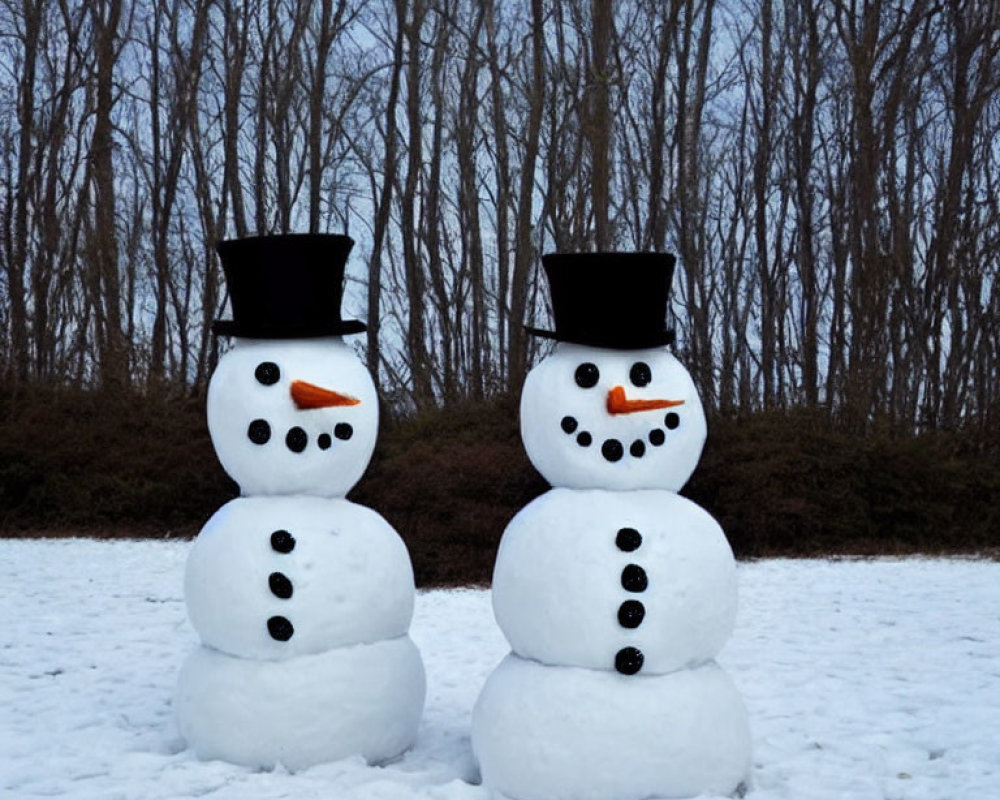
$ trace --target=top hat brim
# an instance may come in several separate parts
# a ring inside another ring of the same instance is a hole
[[[315,338],[327,336],[358,334],[367,331],[367,325],[359,320],[339,320],[320,325],[306,325],[296,327],[285,324],[278,326],[269,326],[265,324],[242,324],[234,320],[216,320],[212,326],[213,333],[222,336],[233,336],[249,338],[272,339]]]
[[[637,350],[672,345],[675,341],[675,332],[671,329],[665,329],[654,334],[641,336],[615,335],[615,331],[611,330],[593,334],[584,334],[560,333],[524,325],[526,332],[539,337],[564,342],[599,348],[626,350]]]

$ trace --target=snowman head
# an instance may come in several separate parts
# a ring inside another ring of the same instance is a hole
[[[224,469],[240,485],[243,495],[296,494],[343,496],[360,479],[373,453],[378,427],[378,401],[373,381],[362,363],[338,336],[301,340],[265,340],[241,339],[222,357],[210,383],[208,395],[208,424],[213,444]]]
[[[353,241],[342,235],[281,235],[223,241],[218,246],[229,289],[234,319],[216,321],[214,332],[237,337],[235,346],[221,358],[208,387],[208,419],[210,434],[220,461],[245,495],[278,494],[344,495],[360,478],[372,454],[377,433],[378,407],[374,383],[364,367],[343,341],[341,335],[366,330],[362,322],[341,319],[340,310],[345,262]]]
[[[691,475],[699,459],[706,435],[704,411],[689,373],[665,347],[621,351],[560,342],[554,353],[538,364],[527,376],[520,403],[521,434],[529,459],[552,485],[572,488],[643,489],[679,490]]]
[[[680,490],[696,466],[707,434],[704,412],[689,373],[666,348],[673,340],[673,331],[666,329],[666,314],[674,263],[673,255],[649,253],[546,254],[542,261],[550,284],[555,331],[528,329],[534,334],[559,340],[556,350],[528,374],[521,397],[521,434],[530,460],[552,485],[572,488],[645,489]]]

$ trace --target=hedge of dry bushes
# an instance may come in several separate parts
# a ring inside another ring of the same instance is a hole
[[[884,430],[863,436],[845,434],[819,412],[801,410],[711,421],[709,439],[700,466],[683,492],[718,517],[740,557],[892,554],[897,553],[998,553],[1000,545],[1000,441],[960,432],[936,432],[915,436]],[[121,396],[37,387],[0,392],[0,536],[66,535],[183,537],[194,535],[207,517],[237,491],[216,461],[207,432],[201,399]],[[518,509],[548,487],[524,456],[517,429],[516,404],[508,399],[444,409],[415,418],[385,422],[372,464],[350,498],[379,510],[407,540],[420,586],[487,582],[503,526]]]

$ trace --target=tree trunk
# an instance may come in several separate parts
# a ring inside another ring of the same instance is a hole
[[[96,100],[94,110],[94,128],[91,148],[92,178],[94,194],[94,218],[89,249],[101,293],[98,302],[103,310],[99,318],[102,328],[99,374],[104,387],[120,391],[127,386],[129,373],[128,356],[122,324],[121,294],[115,213],[114,146],[112,113],[114,102],[113,91],[122,6],[120,0],[94,0],[90,7],[95,36],[96,66],[94,76]]]
[[[592,165],[592,181],[591,186],[594,218],[595,248],[598,252],[611,250],[612,245],[612,235],[609,218],[610,176],[609,153],[612,135],[612,121],[609,96],[612,77],[609,56],[614,36],[614,20],[611,0],[591,0],[591,39],[592,61],[590,68],[591,87],[587,130],[589,135]]]
[[[406,35],[408,61],[406,70],[408,146],[407,170],[402,198],[402,239],[408,315],[406,341],[413,386],[413,399],[418,410],[434,406],[434,397],[426,338],[425,314],[426,288],[418,245],[418,238],[415,214],[418,203],[418,187],[423,160],[422,151],[421,72],[421,31],[426,13],[425,0],[413,0],[411,18],[407,24]]]
[[[23,62],[18,88],[18,163],[14,196],[14,232],[9,263],[7,267],[10,304],[10,317],[9,324],[14,381],[28,380],[30,363],[26,293],[24,277],[28,262],[29,218],[29,198],[35,181],[31,168],[33,145],[32,141],[35,124],[35,112],[34,108],[38,49],[43,7],[41,0],[24,0],[24,15]]]
[[[397,168],[398,129],[396,116],[403,64],[407,12],[407,0],[395,0],[396,22],[390,82],[385,112],[386,126],[384,148],[384,165],[381,188],[378,198],[372,237],[373,243],[368,272],[366,363],[376,385],[380,386],[381,345],[379,336],[381,327],[380,306],[382,287],[382,255],[385,241],[391,221],[392,189]]]
[[[511,297],[510,327],[508,333],[508,391],[515,396],[519,395],[527,370],[526,334],[524,327],[527,302],[529,270],[536,258],[532,237],[534,219],[532,202],[539,147],[543,103],[545,98],[544,61],[545,30],[542,0],[532,0],[532,29],[531,36],[532,64],[529,93],[529,118],[525,136],[518,195],[514,265],[510,283]]]

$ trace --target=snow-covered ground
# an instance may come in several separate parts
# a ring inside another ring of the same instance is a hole
[[[284,771],[258,772],[217,762],[199,763],[180,741],[170,711],[176,671],[197,640],[186,619],[182,593],[183,564],[189,545],[175,542],[0,541],[0,797],[149,798],[343,798],[353,800],[488,800],[488,792],[478,785],[468,737],[470,711],[484,679],[506,652],[506,643],[493,622],[488,592],[478,590],[420,592],[412,633],[427,663],[428,699],[417,745],[400,762],[378,769],[354,759],[290,774]],[[990,800],[1000,796],[1000,562],[910,559],[867,561],[769,561],[740,565],[741,607],[735,635],[719,658],[747,699],[756,745],[750,800]]]

